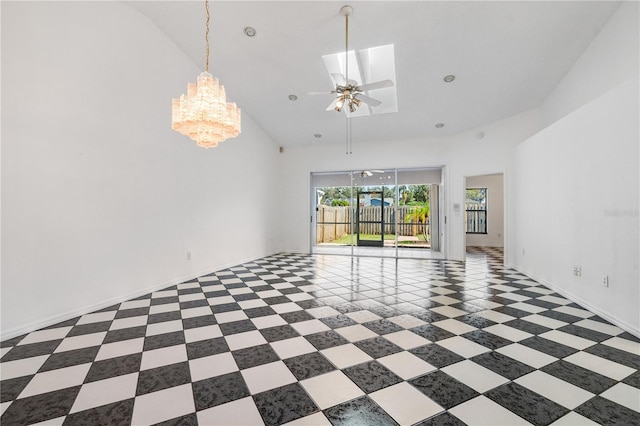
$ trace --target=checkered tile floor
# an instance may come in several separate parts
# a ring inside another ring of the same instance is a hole
[[[238,424],[445,425],[539,425],[640,424],[640,340],[517,272],[503,268],[501,250],[473,250],[466,263],[442,260],[358,258],[280,254],[215,273],[1,343],[1,424],[6,425],[33,424],[122,425],[170,424],[191,425]]]

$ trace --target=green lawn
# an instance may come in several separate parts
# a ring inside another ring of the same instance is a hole
[[[331,243],[338,244],[351,244],[351,236],[348,234],[342,237],[335,240]],[[379,240],[380,235],[372,234],[361,234],[361,240]],[[406,241],[402,241],[402,244],[421,243],[425,242],[424,236],[421,234],[417,236],[419,240],[418,242]],[[387,234],[383,236],[385,240],[395,240],[395,235],[391,234]],[[356,242],[356,235],[353,235],[354,243]]]

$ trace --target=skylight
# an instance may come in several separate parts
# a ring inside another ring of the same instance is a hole
[[[394,52],[394,45],[390,44],[356,51],[349,51],[349,74],[347,78],[356,81],[360,85],[388,79],[396,83]],[[373,114],[393,113],[398,111],[396,85],[391,87],[363,93],[382,102],[379,107],[372,107],[363,103],[355,112],[350,114],[351,117],[365,116]],[[330,74],[334,73],[345,75],[345,52],[341,52],[322,56],[323,60],[334,86],[337,85]]]

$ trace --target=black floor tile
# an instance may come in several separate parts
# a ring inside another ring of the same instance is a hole
[[[194,382],[192,385],[196,410],[199,411],[245,397],[250,396],[250,393],[239,371]]]
[[[388,334],[391,333],[401,331],[403,330],[403,328],[392,322],[386,319],[380,319],[382,320],[377,320],[364,323],[362,325],[380,335]]]
[[[475,397],[479,395],[478,392],[469,387],[441,371],[437,371],[416,378],[409,381],[412,385],[441,406],[447,409],[451,408]]]
[[[251,320],[245,319],[247,320],[243,320],[226,323],[220,324],[219,325],[222,334],[226,336],[245,332],[255,330],[257,329],[254,324]]]
[[[66,417],[63,424],[66,426],[87,426],[85,425],[100,426],[123,425],[129,423],[133,413],[134,399],[130,399],[124,400],[71,414]]]
[[[329,330],[305,336],[306,339],[315,347],[319,350],[327,349],[328,348],[338,346],[349,343],[349,341],[343,338],[343,337],[333,330]]]
[[[224,338],[220,337],[221,338],[216,338],[188,343],[186,346],[188,358],[190,360],[207,356],[218,354],[229,351],[229,348]]]
[[[385,411],[367,396],[362,397],[345,402],[324,410],[324,413],[328,420],[335,426],[389,426],[398,424]]]
[[[527,339],[518,342],[523,345],[547,354],[553,356],[557,358],[563,358],[575,353],[579,351],[574,348],[554,342],[550,340],[543,338],[539,336],[534,336]]]
[[[300,336],[298,332],[296,332],[294,328],[287,324],[286,325],[277,326],[259,330],[260,332],[268,342],[273,342],[287,339],[296,337]]]
[[[345,315],[338,315],[339,316],[321,318],[320,321],[329,327],[333,329],[349,326],[358,324],[355,321]]]
[[[142,395],[177,386],[191,382],[190,370],[188,362],[182,362],[145,370],[139,372],[136,395]]]
[[[232,352],[234,358],[237,364],[240,369],[245,369],[277,361],[280,359],[274,350],[267,344],[256,346],[238,350]]]
[[[449,413],[450,412],[445,411],[445,412],[420,422],[413,426],[467,426],[467,424],[463,422],[456,417]]]
[[[103,340],[103,344],[112,343],[116,342],[144,337],[146,332],[146,326],[140,326],[134,327],[109,331]]]
[[[460,335],[465,338],[488,348],[494,350],[499,348],[514,343],[509,340],[488,332],[481,330],[476,330]]]
[[[283,361],[288,368],[298,380],[303,380],[336,370],[336,367],[317,351],[312,353],[306,354],[286,359]]]
[[[343,372],[366,393],[371,393],[384,388],[401,382],[402,379],[376,361],[371,361],[366,363],[358,364],[354,366],[343,369]]]
[[[184,331],[175,331],[177,332],[166,333],[152,336],[148,336],[145,338],[143,351],[146,351],[185,343]]]
[[[640,413],[636,412],[600,396],[597,396],[574,409],[574,411],[603,425],[636,425],[640,424]]]
[[[542,371],[595,394],[600,394],[617,383],[617,381],[571,363],[563,360],[559,360],[540,369]]]
[[[257,408],[266,426],[279,425],[292,421],[310,414],[318,410],[318,408],[299,383],[295,383],[253,395],[253,398]]]
[[[485,393],[487,397],[535,425],[548,425],[568,413],[568,409],[526,388],[517,384],[512,382],[493,389]]]
[[[626,366],[635,369],[640,369],[640,355],[636,355],[626,351],[621,350],[606,345],[598,344],[583,350],[586,352],[600,357]]]
[[[137,353],[135,354],[127,355],[94,362],[91,366],[89,371],[85,379],[85,383],[96,381],[136,372],[140,370],[141,361],[142,357],[142,353]]]
[[[464,360],[463,357],[447,349],[436,344],[429,344],[411,349],[408,351],[439,369],[458,362]]]
[[[373,358],[376,359],[396,353],[403,351],[403,349],[383,337],[381,336],[359,341],[354,343],[355,345]]]
[[[31,380],[33,376],[32,375],[29,375],[0,381],[0,403],[11,401],[17,398],[26,386]]]
[[[455,336],[455,334],[431,324],[427,324],[409,329],[415,333],[433,342],[446,339]]]
[[[503,324],[510,327],[529,333],[535,335],[541,334],[546,332],[551,331],[551,329],[528,321],[523,319],[516,319],[503,323]]]
[[[80,386],[76,386],[57,391],[40,394],[33,396],[16,400],[12,402],[0,418],[0,424],[5,425],[20,425],[37,423],[63,416],[68,414],[80,390]]]
[[[2,357],[0,361],[4,362],[27,358],[44,355],[51,355],[63,339],[53,340],[44,342],[15,346],[11,349]]]
[[[491,351],[471,358],[472,361],[508,379],[513,380],[531,372],[535,371],[535,368],[504,355],[497,352]]]
[[[101,346],[92,347],[61,352],[52,354],[45,362],[40,369],[39,372],[49,371],[52,370],[81,364],[90,363],[94,361]]]

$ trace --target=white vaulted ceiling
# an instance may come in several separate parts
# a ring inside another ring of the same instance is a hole
[[[621,3],[610,1],[487,2],[481,1],[370,1],[366,2],[302,1],[211,1],[211,72],[224,84],[229,98],[234,101],[283,147],[316,143],[343,143],[345,136],[345,114],[325,110],[332,96],[309,96],[306,92],[332,89],[331,82],[321,56],[344,51],[344,18],[338,13],[342,5],[351,4],[354,10],[350,20],[350,49],[362,49],[389,44],[394,44],[398,112],[352,118],[354,142],[391,140],[453,134],[508,117],[540,105],[590,43]],[[141,1],[126,3],[153,21],[195,64],[204,70],[204,1]],[[242,32],[247,25],[255,28],[258,34],[251,39]],[[442,78],[453,73],[457,78],[448,85]],[[194,76],[175,76],[187,82],[196,80]],[[288,100],[290,93],[298,96],[297,102]],[[435,123],[445,123],[444,128],[436,128]],[[313,138],[316,133],[323,134],[321,139]]]

